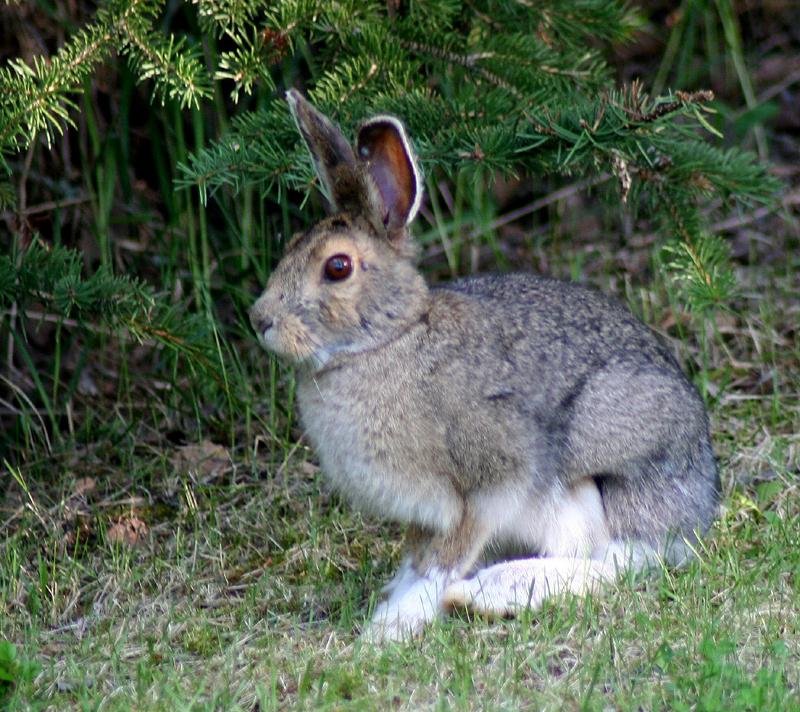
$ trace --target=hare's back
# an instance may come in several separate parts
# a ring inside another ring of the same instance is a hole
[[[668,451],[678,446],[675,438],[689,444],[708,441],[707,423],[701,398],[681,370],[667,343],[619,303],[587,287],[526,274],[468,278],[434,291],[434,300],[443,302],[441,312],[452,315],[449,327],[442,317],[438,341],[449,341],[444,369],[450,379],[443,391],[452,397],[451,409],[489,414],[506,428],[509,421],[543,436],[545,440],[568,444],[575,471],[589,472],[615,469],[607,456],[608,443],[615,443],[625,458],[648,457],[660,448]]]
[[[465,278],[437,287],[434,294],[456,293],[465,297],[465,308],[459,311],[463,330],[484,343],[500,341],[500,345],[513,351],[524,361],[531,359],[541,364],[557,358],[574,373],[612,361],[657,365],[670,371],[679,369],[666,343],[620,303],[591,288],[572,283],[525,273],[486,275]]]

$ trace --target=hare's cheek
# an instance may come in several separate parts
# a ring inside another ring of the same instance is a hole
[[[352,295],[348,293],[340,295],[329,295],[327,299],[318,301],[319,318],[321,323],[325,325],[332,333],[337,333],[343,330],[348,330],[360,324],[360,317],[357,305],[357,299]]]

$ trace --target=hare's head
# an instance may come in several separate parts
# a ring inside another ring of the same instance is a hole
[[[421,177],[403,125],[393,116],[377,116],[363,123],[353,149],[337,127],[294,90],[287,92],[290,109],[311,156],[330,205],[330,216],[306,232],[293,236],[282,259],[268,281],[267,287],[250,311],[251,322],[265,347],[288,360],[321,368],[336,353],[364,351],[387,341],[421,315],[428,289],[414,265],[414,249],[409,239],[408,226],[418,211],[421,198]]]

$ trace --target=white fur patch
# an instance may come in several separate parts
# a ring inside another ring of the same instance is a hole
[[[593,590],[600,582],[611,579],[615,572],[612,566],[591,559],[555,558],[536,558],[503,562],[480,571],[472,578],[460,581],[450,586],[444,595],[444,603],[451,606],[466,607],[484,615],[503,616],[512,615],[525,608],[538,608],[547,597],[569,592],[581,594]]]
[[[658,564],[659,558],[652,548],[641,542],[612,542],[595,552],[593,557],[547,557],[505,561],[478,571],[473,577],[458,581],[449,586],[443,597],[443,606],[465,607],[483,615],[503,617],[511,616],[526,608],[536,609],[549,597],[569,592],[579,595],[595,591],[605,583],[613,582],[626,570],[641,571]]]
[[[437,568],[431,569],[424,577],[416,574],[409,562],[405,562],[391,583],[387,587],[391,592],[389,599],[379,604],[376,608],[372,619],[363,632],[364,637],[373,642],[405,640],[421,633],[425,625],[437,617],[441,611],[441,600],[447,586],[453,579],[453,574]]]
[[[599,490],[593,480],[587,479],[576,484],[568,490],[558,489],[538,496],[511,490],[480,499],[478,510],[486,522],[496,542],[501,543],[509,542],[544,555],[574,557],[589,556],[594,550],[604,547],[610,540]]]

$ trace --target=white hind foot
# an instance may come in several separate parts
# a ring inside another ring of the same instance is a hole
[[[596,591],[603,585],[614,581],[626,570],[641,571],[654,565],[658,558],[651,548],[639,543],[612,542],[591,558],[551,557],[523,559],[502,562],[477,572],[475,576],[455,582],[448,587],[443,598],[443,604],[451,608],[467,608],[478,614],[493,617],[510,617],[527,608],[536,609],[549,597],[565,593],[580,595]]]
[[[451,608],[464,607],[476,613],[492,617],[510,617],[527,608],[537,609],[546,598],[566,592],[581,594],[595,590],[599,584],[614,577],[613,571],[605,564],[589,560],[562,558],[535,558],[503,562],[480,571],[472,578],[459,581],[449,587],[445,593],[444,603]]]

